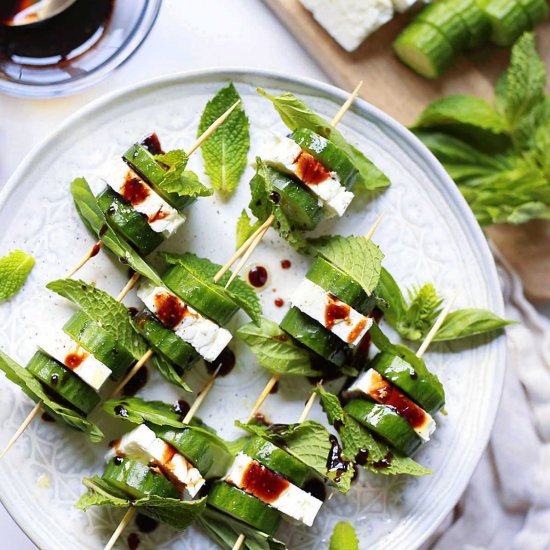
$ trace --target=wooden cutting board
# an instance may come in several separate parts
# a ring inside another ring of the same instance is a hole
[[[361,94],[364,99],[384,110],[405,125],[411,125],[428,103],[444,95],[463,93],[492,100],[495,80],[506,67],[509,61],[509,50],[487,46],[458,59],[446,74],[436,81],[427,80],[415,74],[393,56],[391,43],[410,19],[410,15],[400,15],[368,38],[356,51],[349,53],[339,46],[302,6],[298,0],[264,0],[321,67],[333,82],[344,89],[352,90],[361,79],[365,82]],[[494,226],[487,229],[487,233],[508,261],[519,273],[523,281],[527,297],[536,302],[550,301],[550,222],[536,221],[518,226]],[[550,70],[550,20],[537,27],[538,47]]]

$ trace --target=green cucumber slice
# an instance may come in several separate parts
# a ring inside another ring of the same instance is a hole
[[[139,499],[149,495],[154,495],[167,498],[173,498],[178,499],[180,496],[175,486],[161,474],[154,471],[148,466],[134,460],[119,457],[115,457],[108,462],[103,473],[102,478],[109,483],[133,499]]]
[[[332,294],[345,303],[364,315],[368,315],[372,311],[376,304],[376,298],[374,295],[368,296],[362,287],[352,278],[337,267],[320,256],[317,256],[306,274],[306,278]]]
[[[308,466],[285,451],[272,443],[259,437],[254,437],[243,447],[243,452],[248,456],[254,459],[267,468],[282,475],[298,487],[303,487],[306,481],[313,477],[312,472]]]
[[[306,128],[298,128],[292,133],[291,137],[300,147],[308,152],[328,170],[337,174],[342,185],[348,189],[352,188],[358,176],[358,170],[345,152],[327,139]]]
[[[180,265],[172,265],[165,273],[162,279],[167,287],[189,305],[217,323],[221,326],[226,325],[238,311],[239,307],[225,292],[224,287],[200,279],[182,266]]]
[[[400,60],[416,72],[424,77],[434,79],[441,75],[450,65],[454,59],[455,53],[451,44],[440,31],[428,24],[417,21],[406,27],[393,43],[393,49]]]
[[[330,362],[340,367],[346,364],[350,358],[351,348],[337,336],[332,333],[315,320],[303,313],[297,307],[291,307],[280,324],[281,329],[286,332],[300,343]]]
[[[143,255],[147,255],[160,245],[164,240],[163,234],[153,231],[149,225],[145,216],[136,211],[132,206],[128,204],[121,198],[110,188],[107,188],[97,196],[98,205],[108,220],[121,236],[134,246],[139,253]]]
[[[468,31],[468,39],[466,47],[470,49],[479,47],[487,42],[491,27],[489,20],[484,11],[480,8],[475,0],[447,0],[448,3],[452,3],[452,7],[462,20]]]
[[[219,477],[225,473],[231,462],[232,458],[230,454],[219,446],[214,443],[211,438],[202,434],[200,430],[193,427],[178,429],[164,426],[148,425],[155,432],[157,436],[172,446],[196,467],[205,478]]]
[[[420,446],[422,441],[407,421],[395,412],[391,407],[361,399],[353,399],[343,407],[352,418],[381,437],[402,453],[409,456]]]
[[[402,391],[418,405],[431,414],[435,414],[444,405],[445,399],[444,395],[440,389],[418,371],[402,357],[386,352],[381,352],[376,355],[369,367],[374,369],[390,382]]]
[[[112,370],[111,378],[117,381],[122,379],[125,374],[134,361],[134,359],[130,352],[123,347],[119,346],[113,337],[95,321],[82,311],[77,311],[66,323],[63,328],[64,332],[74,340],[85,350],[105,365]]]
[[[123,155],[123,159],[140,175],[148,182],[158,195],[159,195],[174,208],[179,211],[183,210],[192,203],[195,199],[188,196],[181,197],[175,193],[167,193],[158,186],[166,174],[165,169],[156,161],[154,157],[143,145],[136,143]]]
[[[26,369],[45,385],[59,395],[67,402],[86,415],[90,413],[101,401],[100,396],[74,373],[42,351],[36,352],[27,365]]]
[[[525,12],[529,20],[532,27],[542,22],[548,18],[549,8],[547,0],[516,0]]]
[[[145,308],[133,319],[133,324],[140,334],[151,344],[154,349],[162,354],[174,364],[178,369],[178,374],[182,374],[184,370],[189,370],[198,359],[199,355],[191,345],[185,342],[172,331],[168,329],[156,318],[152,312]]]
[[[439,31],[448,41],[452,46],[455,54],[460,53],[467,45],[470,37],[468,29],[460,16],[459,12],[455,8],[454,1],[444,0],[427,6],[416,17],[415,21],[431,25]]]
[[[278,511],[251,495],[223,481],[218,481],[213,484],[207,501],[209,505],[271,536],[276,532],[280,522],[280,515]]]
[[[491,29],[491,41],[495,44],[501,46],[511,46],[522,33],[530,27],[530,23],[525,12],[516,0],[477,0],[478,4],[490,21]]]

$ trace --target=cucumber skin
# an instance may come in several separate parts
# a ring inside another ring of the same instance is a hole
[[[396,449],[407,456],[412,455],[420,446],[422,441],[407,421],[396,413],[391,407],[361,399],[353,399],[346,404],[344,408],[349,415],[368,429],[372,431],[389,443]]]
[[[186,303],[221,326],[226,325],[239,310],[239,306],[226,294],[223,287],[200,279],[180,265],[172,265],[165,273],[162,279],[166,286]]]
[[[213,484],[208,497],[207,503],[211,506],[233,517],[270,536],[274,534],[278,527],[280,522],[280,516],[279,512],[265,503],[253,496],[223,481],[218,481]]]
[[[89,386],[83,381],[72,371],[42,351],[37,351],[28,363],[26,368],[42,383],[72,406],[86,415],[90,413],[101,401],[100,396]],[[57,376],[57,382],[53,384],[52,379],[53,374]]]
[[[454,6],[457,12],[468,30],[469,36],[467,48],[471,49],[476,48],[487,43],[491,27],[490,22],[484,11],[480,8],[476,0],[450,0]]]
[[[139,499],[149,495],[154,495],[167,498],[173,498],[178,499],[180,496],[175,486],[162,475],[154,472],[148,466],[134,460],[123,458],[114,458],[107,463],[102,478],[126,494],[133,499]]]
[[[374,308],[376,304],[376,298],[374,295],[368,296],[362,287],[353,279],[348,275],[325,259],[320,256],[317,256],[305,276],[308,279],[336,297],[363,315],[368,315]]]
[[[516,0],[517,2],[524,10],[530,22],[532,27],[544,21],[548,18],[549,8],[547,0]]]
[[[283,319],[280,324],[280,328],[286,332],[300,343],[314,352],[321,357],[339,367],[344,366],[348,361],[350,357],[351,348],[319,323],[305,314],[295,307],[291,307]]]
[[[422,22],[414,22],[405,28],[393,43],[393,49],[398,58],[413,70],[422,76],[432,79],[439,77],[450,65],[454,61],[455,53],[452,46],[440,32],[435,28]],[[429,63],[422,66],[415,60],[412,60],[410,55],[413,51],[416,58],[420,53]]]
[[[523,32],[530,28],[529,21],[525,12],[519,4],[514,0],[477,0],[478,4],[488,17],[491,25],[491,40],[495,45],[507,47],[512,45]]]
[[[306,128],[297,128],[291,135],[291,139],[295,141],[300,147],[308,152],[328,170],[337,174],[341,184],[349,190],[353,187],[359,173],[357,169],[345,152],[336,146],[329,140]]]
[[[64,332],[72,338],[84,349],[105,365],[112,370],[111,378],[116,381],[120,381],[134,361],[133,356],[125,349],[117,345],[115,339],[97,323],[82,311],[77,311],[66,323],[63,328]]]
[[[272,443],[259,437],[253,437],[246,445],[243,449],[243,453],[254,459],[267,468],[283,476],[301,489],[307,481],[314,476],[314,475],[308,466]]]
[[[117,194],[108,187],[103,192],[98,195],[97,200],[99,206],[105,216],[121,236],[131,244],[141,255],[148,255],[164,241],[162,234],[154,232],[149,225],[145,216],[136,211],[132,206],[128,204]]]

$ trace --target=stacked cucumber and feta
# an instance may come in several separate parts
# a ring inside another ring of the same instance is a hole
[[[393,46],[395,52],[400,59],[419,74],[428,78],[437,78],[449,67],[457,55],[466,50],[478,47],[489,42],[502,46],[511,46],[523,32],[530,29],[547,18],[549,10],[547,0],[440,0],[422,10],[396,39]]]

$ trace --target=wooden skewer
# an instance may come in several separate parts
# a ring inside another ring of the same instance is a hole
[[[145,364],[152,356],[154,353],[154,349],[149,349],[137,362],[127,374],[124,378],[116,387],[112,392],[109,397],[110,399],[117,395]]]
[[[339,123],[345,114],[349,109],[357,97],[364,82],[361,80],[346,101],[342,106],[331,122],[331,125],[334,127]]]
[[[307,418],[316,400],[317,396],[316,392],[312,392],[312,393],[306,404],[298,421],[299,424],[303,423]]]
[[[140,278],[140,274],[136,272],[133,275],[130,279],[117,297],[116,300],[117,302],[121,302],[137,283],[138,282]]]
[[[103,550],[111,550],[124,530],[134,517],[137,512],[136,508],[132,506],[127,511],[116,529],[113,533],[107,544]]]
[[[32,410],[12,437],[4,449],[0,454],[0,458],[1,460],[4,456],[18,439],[22,434],[35,417],[41,412],[43,401],[41,400],[36,404]]]
[[[241,533],[235,543],[232,549],[233,550],[239,550],[242,546],[244,542],[246,537],[244,533]]]

